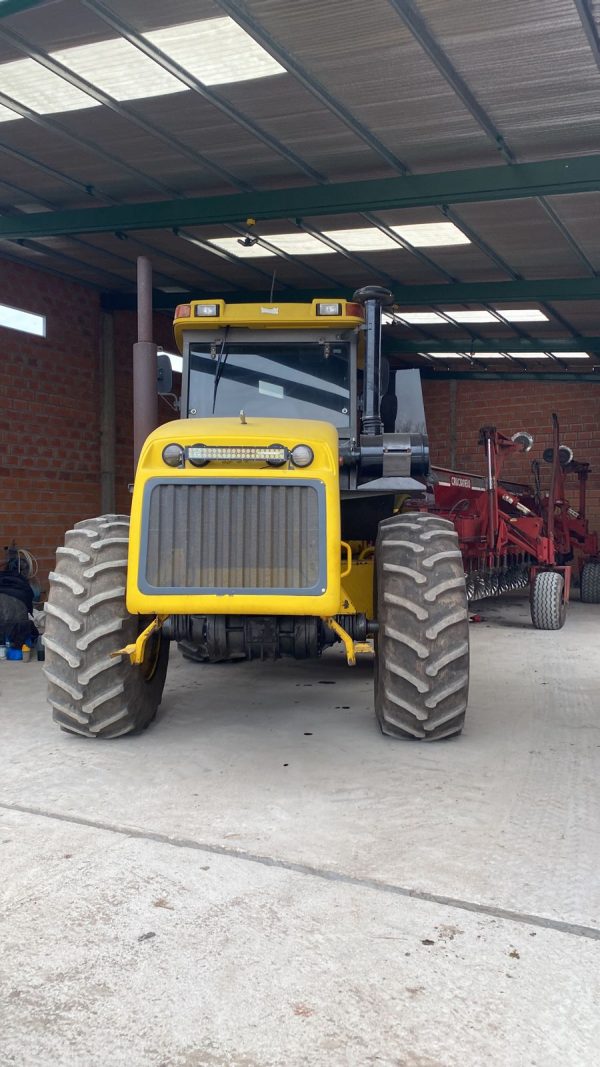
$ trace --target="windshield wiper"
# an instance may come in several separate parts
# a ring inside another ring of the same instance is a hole
[[[215,411],[217,390],[228,355],[228,351],[226,347],[226,343],[230,327],[226,326],[224,332],[219,351],[217,355],[217,361],[215,369],[213,395],[212,410],[213,415]]]

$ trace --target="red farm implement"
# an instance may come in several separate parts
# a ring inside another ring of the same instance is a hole
[[[485,454],[485,473],[481,476],[434,467],[433,502],[432,511],[452,521],[458,534],[464,563],[468,599],[473,601],[530,586],[531,619],[538,629],[560,629],[564,624],[570,589],[572,563],[577,563],[581,574],[582,599],[600,603],[600,567],[596,534],[589,532],[585,511],[585,493],[589,464],[575,462],[571,449],[560,445],[558,419],[553,415],[553,446],[543,454],[551,468],[549,489],[542,493],[539,463],[533,463],[533,487],[503,478],[503,468],[508,457],[516,452],[529,452],[534,439],[524,431],[508,437],[491,426],[482,427],[479,438]],[[568,473],[576,473],[579,479],[579,505],[576,510],[566,499],[565,483]]]

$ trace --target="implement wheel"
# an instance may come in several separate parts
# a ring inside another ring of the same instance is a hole
[[[600,562],[595,561],[591,561],[584,564],[581,575],[580,597],[582,602],[596,604],[600,603]]]
[[[562,628],[565,622],[567,607],[564,597],[564,577],[559,571],[542,571],[537,573],[531,587],[530,600],[530,606],[532,622],[536,628],[544,630],[557,630]]]
[[[382,733],[398,738],[436,740],[459,734],[463,727],[467,703],[469,679],[469,649],[468,612],[463,564],[453,523],[427,514],[411,513],[394,516],[380,523],[376,549],[377,615],[379,627],[376,639],[375,682],[375,710]]]
[[[168,665],[169,644],[158,631],[147,643],[145,663],[133,667],[126,655],[110,657],[116,649],[133,642],[151,618],[129,615],[125,605],[125,593],[129,531],[128,516],[109,515],[78,522],[66,535],[64,547],[58,549],[56,569],[51,573],[45,636],[45,672],[48,684],[48,698],[56,722],[65,730],[88,737],[112,738],[144,729],[154,718],[161,700]]]

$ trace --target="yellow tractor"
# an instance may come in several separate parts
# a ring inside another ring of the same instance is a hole
[[[393,299],[387,291],[372,285],[356,292],[352,301],[315,299],[310,303],[227,304],[223,299],[193,300],[176,308],[173,332],[183,358],[181,418],[152,430],[141,449],[133,492],[131,516],[111,515],[79,522],[67,534],[51,576],[45,641],[48,694],[55,721],[66,730],[89,737],[112,738],[145,728],[154,718],[162,697],[171,640],[188,659],[203,661],[317,656],[339,641],[351,667],[359,654],[374,656],[374,706],[382,732],[397,738],[434,740],[461,733],[468,693],[468,619],[463,566],[453,525],[426,512],[426,486],[429,469],[427,437],[418,419],[406,420],[405,372],[391,369],[381,350],[382,311]],[[419,510],[402,510],[407,498],[417,502]]]

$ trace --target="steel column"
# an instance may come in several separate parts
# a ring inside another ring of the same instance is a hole
[[[158,419],[157,380],[157,345],[153,343],[152,270],[151,260],[141,255],[137,261],[137,310],[138,340],[133,349],[133,406],[134,428],[134,460],[136,465],[145,440],[156,426]]]

